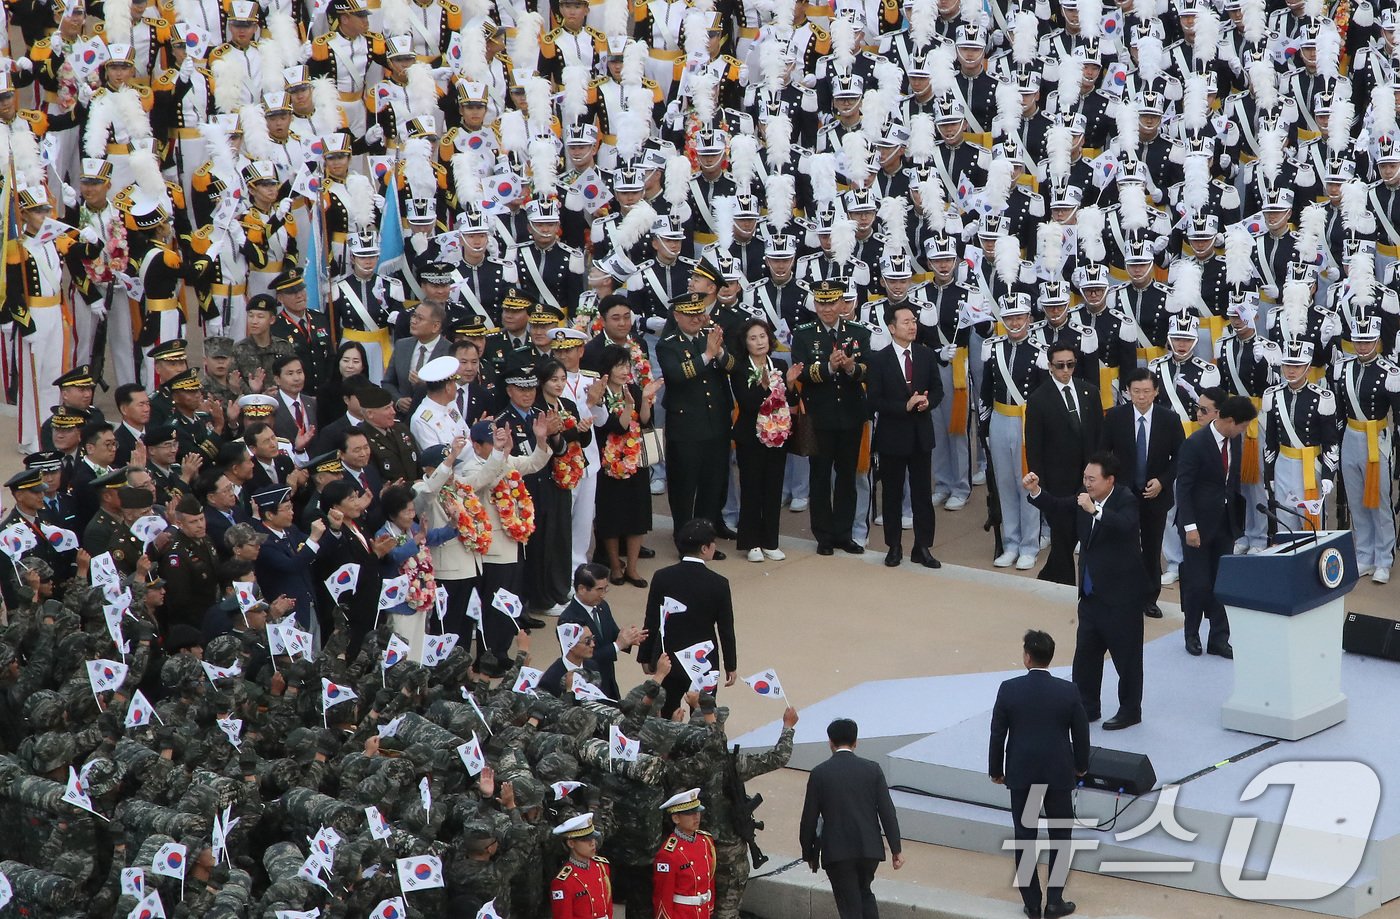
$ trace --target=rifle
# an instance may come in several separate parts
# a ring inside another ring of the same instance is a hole
[[[1004,551],[1002,531],[1002,513],[999,494],[996,485],[996,478],[992,453],[989,443],[989,425],[983,424],[979,412],[976,416],[977,440],[981,447],[986,460],[987,518],[983,525],[984,532],[991,530],[994,534],[994,556],[1000,556]]]
[[[764,830],[764,823],[754,819],[754,813],[763,802],[762,794],[748,796],[738,768],[739,745],[735,744],[725,760],[724,791],[733,807],[734,813],[733,822],[736,833],[741,841],[746,844],[753,868],[757,869],[769,860],[756,843],[756,832]]]
[[[104,308],[103,315],[98,321],[94,332],[90,362],[92,375],[98,382],[104,392],[108,391],[108,385],[105,380],[105,367],[109,316],[114,294],[114,288],[121,282],[114,276],[107,288],[103,303]]]

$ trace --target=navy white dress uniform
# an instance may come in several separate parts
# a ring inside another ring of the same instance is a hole
[[[410,432],[419,449],[424,450],[435,444],[451,445],[457,437],[467,437],[469,426],[458,409],[455,400],[445,404],[435,401],[431,394],[423,399],[410,419]],[[418,372],[419,378],[425,383],[435,383],[444,381],[456,375],[460,365],[455,357],[445,355],[427,362]]]
[[[369,361],[365,373],[373,383],[379,383],[388,367],[392,351],[388,316],[401,307],[403,300],[402,284],[396,279],[379,276],[371,271],[368,277],[363,277],[352,269],[334,285],[331,309],[332,324],[337,346],[344,341],[359,342],[365,351]],[[349,244],[351,257],[378,257],[380,250],[377,234],[372,229],[352,235]]]
[[[1264,458],[1265,479],[1277,501],[1304,514],[1320,528],[1323,524],[1320,503],[1332,491],[1339,461],[1336,397],[1332,391],[1318,384],[1308,383],[1305,375],[1296,383],[1282,382],[1265,391],[1260,410],[1265,437]],[[1284,368],[1309,368],[1313,360],[1313,342],[1293,339],[1283,347],[1282,363]]]
[[[1227,314],[1232,319],[1238,315],[1245,315],[1245,325],[1238,331],[1232,324],[1217,342],[1215,364],[1220,376],[1220,385],[1227,393],[1249,398],[1258,409],[1264,392],[1274,380],[1273,365],[1278,363],[1281,351],[1276,343],[1258,334],[1253,325],[1258,314],[1260,295],[1254,293],[1232,292]],[[1263,443],[1259,435],[1259,418],[1246,428],[1242,442],[1243,457],[1240,488],[1246,504],[1245,545],[1248,549],[1262,549],[1268,546],[1268,518],[1255,508],[1267,498],[1261,476]]]

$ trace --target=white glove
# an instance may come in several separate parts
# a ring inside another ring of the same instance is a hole
[[[100,242],[101,238],[99,234],[95,228],[91,226],[85,226],[80,230],[79,235],[80,240],[89,244],[96,244]]]
[[[382,126],[378,124],[372,124],[366,131],[364,137],[366,142],[372,144],[381,142],[384,138],[384,132]]]
[[[665,326],[665,319],[661,317],[647,317],[644,322],[644,326],[648,332],[655,334],[659,334]]]
[[[749,81],[750,72],[747,64],[741,64],[738,75],[738,80],[741,85],[747,85]]]
[[[13,62],[15,67],[18,71],[27,73],[32,71],[34,67],[33,61],[27,57],[23,57]]]
[[[802,77],[801,84],[808,89],[815,89],[817,85],[817,77],[813,74],[807,74]]]
[[[292,206],[292,199],[289,197],[280,201],[274,211],[274,216],[279,219],[285,219]]]
[[[178,82],[188,82],[191,78],[195,69],[195,63],[193,57],[186,55],[180,66],[177,76]]]
[[[422,254],[427,248],[430,241],[426,235],[418,234],[414,234],[410,236],[409,243],[416,254]]]
[[[240,222],[234,221],[227,228],[228,235],[235,246],[241,247],[246,240],[246,234]]]
[[[85,81],[78,81],[77,86],[77,97],[80,104],[86,105],[91,102],[93,91],[92,87]]]
[[[89,304],[89,309],[94,318],[100,320],[106,317],[108,312],[102,301],[98,300]]]
[[[386,199],[384,195],[380,194],[375,194],[373,199],[375,208],[378,211],[382,212],[386,203]]]
[[[978,231],[978,225],[975,221],[970,221],[963,225],[960,234],[962,242],[970,242],[976,235]]]
[[[1320,489],[1322,497],[1325,498],[1331,493],[1334,487],[1334,484],[1332,480],[1322,479],[1320,483]]]
[[[431,74],[435,80],[443,79],[455,73],[454,67],[440,67],[431,69]]]
[[[61,183],[61,197],[66,207],[73,207],[77,205],[79,200],[78,192],[73,187],[66,183]]]
[[[1096,329],[1092,327],[1085,327],[1081,332],[1081,350],[1085,355],[1096,353],[1098,349],[1099,343]]]
[[[1268,283],[1262,286],[1262,291],[1265,296],[1273,300],[1277,300],[1279,296],[1279,289],[1276,284]]]
[[[951,362],[956,358],[957,344],[948,344],[941,347],[939,352],[942,360],[946,362]]]

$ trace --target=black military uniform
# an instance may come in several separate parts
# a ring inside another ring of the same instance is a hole
[[[224,439],[214,429],[209,415],[201,411],[188,414],[175,409],[171,422],[180,441],[179,455],[181,459],[191,453],[197,453],[203,456],[207,462],[212,462],[217,456],[219,448]],[[167,382],[171,391],[197,390],[201,387],[198,372],[190,368]]]
[[[291,342],[302,361],[306,377],[305,392],[317,392],[329,373],[333,347],[329,322],[324,313],[309,310],[299,319],[283,309],[271,327],[271,336]],[[284,271],[273,281],[272,288],[275,293],[293,293],[305,289],[303,273],[299,268],[293,267]]]

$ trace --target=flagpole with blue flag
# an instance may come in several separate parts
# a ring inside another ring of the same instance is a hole
[[[380,255],[376,270],[377,274],[388,275],[402,268],[406,268],[405,245],[398,190],[393,178],[397,170],[391,167],[388,180],[385,185],[385,203],[380,223]]]
[[[321,294],[322,271],[324,270],[324,261],[321,257],[322,245],[322,222],[314,213],[306,246],[306,263],[307,269],[304,273],[304,281],[307,291],[307,302],[313,309],[324,310],[325,306]],[[319,205],[315,210],[319,211]]]

